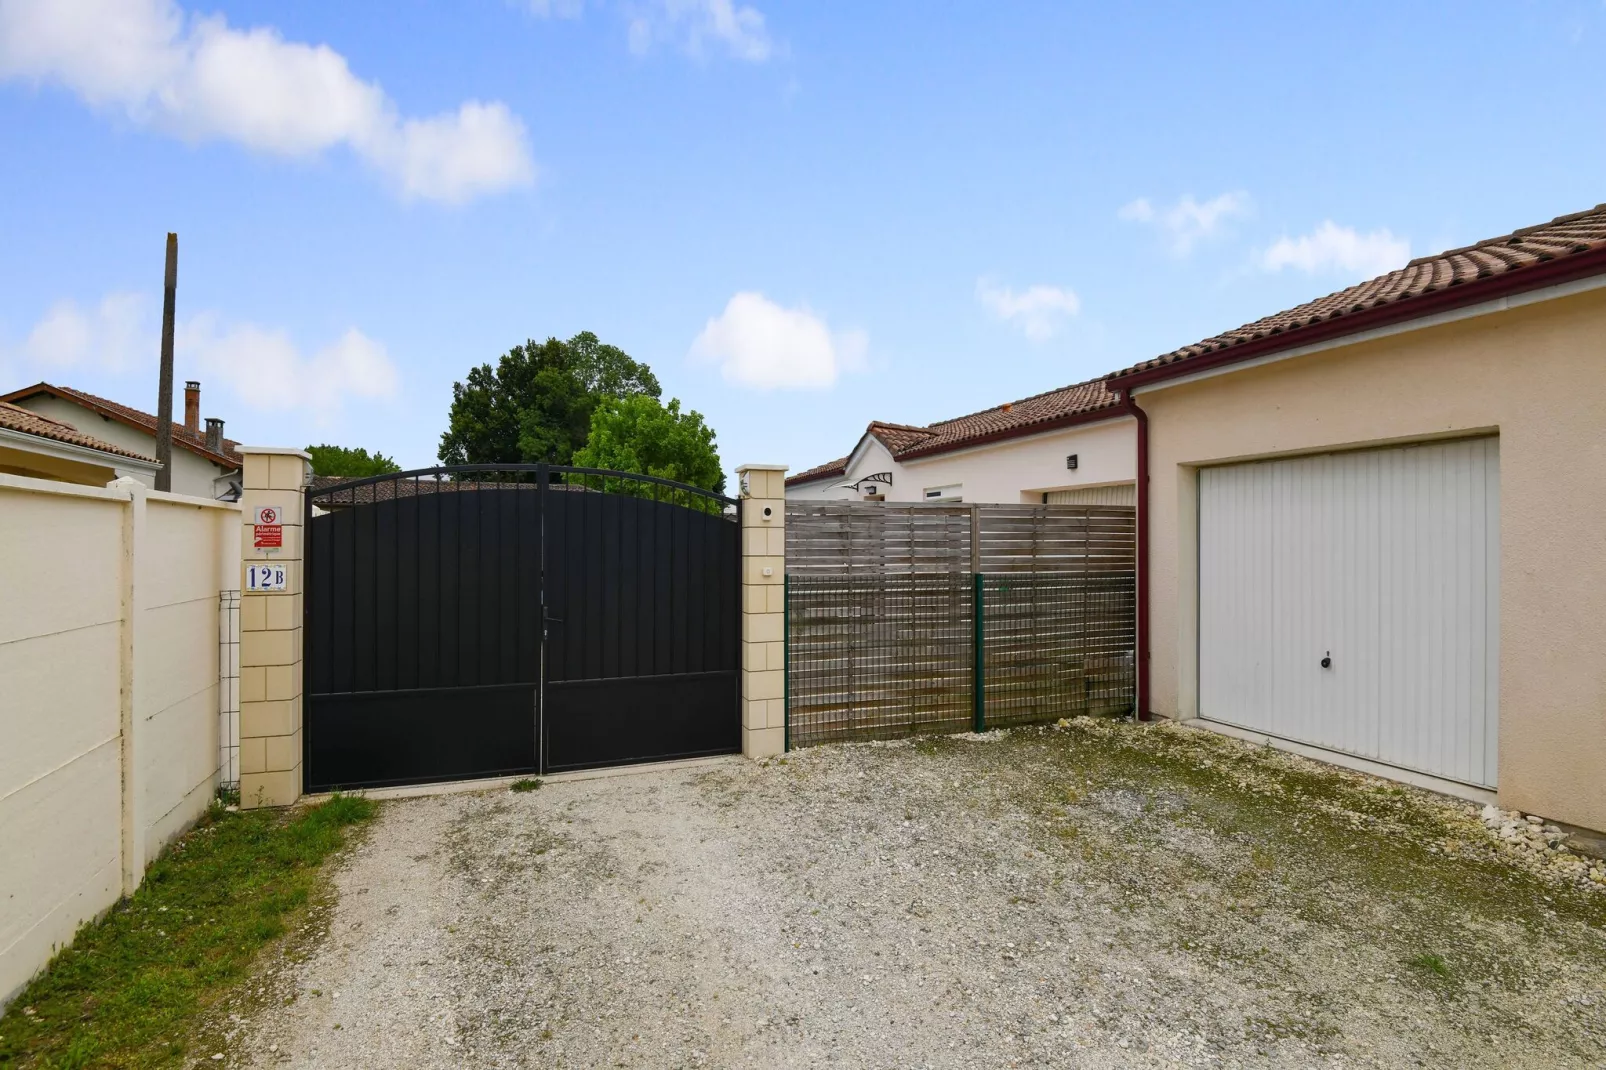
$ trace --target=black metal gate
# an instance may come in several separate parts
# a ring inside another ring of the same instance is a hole
[[[698,488],[632,474],[542,465],[439,467],[315,487],[306,500],[304,783],[312,791],[536,773],[739,751],[740,503]]]

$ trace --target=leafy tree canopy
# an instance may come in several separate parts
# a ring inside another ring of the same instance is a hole
[[[641,396],[657,399],[662,387],[647,366],[632,359],[620,349],[600,342],[592,332],[583,332],[564,342],[552,337],[542,344],[532,340],[503,354],[494,368],[488,363],[472,369],[464,382],[454,383],[448,430],[442,435],[439,456],[443,464],[572,463],[575,452],[586,444],[594,413],[602,399]]]
[[[372,455],[364,448],[350,448],[327,444],[307,446],[307,452],[311,455],[314,474],[321,476],[336,476],[356,478],[378,475],[401,471],[400,467],[395,460],[376,451]]]
[[[724,490],[725,480],[715,443],[715,434],[696,410],[682,413],[679,399],[671,399],[666,406],[653,396],[638,394],[600,401],[592,415],[588,443],[574,454],[573,462],[576,466],[617,470],[660,477],[719,492]]]

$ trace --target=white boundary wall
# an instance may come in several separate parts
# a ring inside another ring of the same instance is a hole
[[[102,489],[0,474],[0,965],[0,1007],[13,996],[81,926],[137,887],[150,860],[205,810],[219,782],[219,593],[240,584],[241,508],[235,504],[151,491],[138,481],[122,478]]]

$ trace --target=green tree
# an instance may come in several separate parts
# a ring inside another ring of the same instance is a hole
[[[589,438],[585,446],[574,454],[575,466],[617,470],[664,478],[718,492],[724,491],[725,479],[715,443],[715,434],[696,410],[682,413],[679,399],[671,399],[666,406],[655,397],[639,394],[600,401],[592,415]]]
[[[364,448],[351,448],[324,444],[307,446],[307,452],[311,455],[314,474],[321,476],[339,476],[351,478],[358,478],[396,472],[401,470],[395,460],[376,451],[371,455]]]
[[[603,398],[645,396],[656,399],[662,389],[647,365],[636,362],[617,347],[601,343],[592,332],[583,332],[564,342],[552,337],[542,344],[532,340],[503,354],[494,368],[488,362],[470,370],[464,382],[454,383],[448,430],[442,435],[439,456],[444,464],[570,463],[575,452],[586,444],[593,412]]]

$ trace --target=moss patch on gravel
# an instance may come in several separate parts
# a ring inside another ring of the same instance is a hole
[[[295,927],[307,912],[320,879],[319,868],[345,841],[349,826],[370,819],[376,804],[363,798],[337,796],[319,806],[289,811],[264,810],[231,812],[216,806],[152,865],[140,889],[97,922],[88,925],[14,1001],[0,1020],[0,1068],[161,1067],[195,1060],[187,1049],[203,1019],[249,975],[257,953]]]
[[[1168,724],[1142,726],[1080,718],[1063,727],[1016,730],[994,747],[976,748],[971,758],[1007,783],[1011,800],[1032,814],[1044,849],[1067,852],[1081,877],[1124,887],[1141,903],[1190,903],[1171,921],[1186,952],[1250,970],[1267,954],[1334,953],[1333,940],[1380,951],[1399,968],[1388,980],[1408,980],[1438,999],[1521,993],[1556,971],[1597,969],[1606,945],[1606,893],[1548,880],[1504,858],[1472,805],[1209,733]],[[1261,949],[1252,933],[1274,913],[1280,920],[1277,952]],[[1543,952],[1518,954],[1517,935]],[[941,739],[932,750],[975,745]]]

